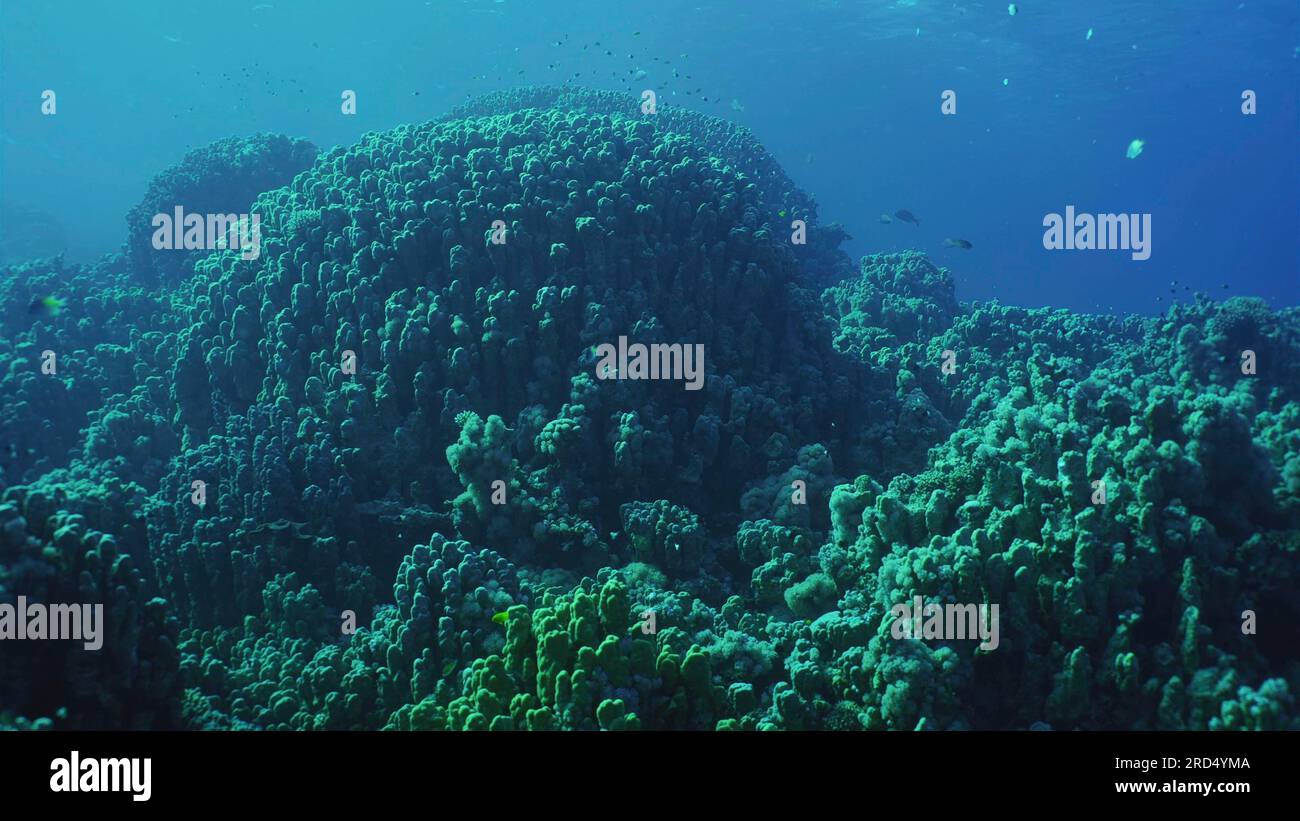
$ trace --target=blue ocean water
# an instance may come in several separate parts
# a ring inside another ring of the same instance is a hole
[[[819,204],[821,219],[845,225],[851,255],[916,247],[953,272],[960,298],[1091,311],[1156,313],[1200,290],[1217,297],[1253,294],[1276,306],[1295,305],[1300,294],[1300,213],[1298,209],[1297,4],[1293,2],[1024,2],[934,2],[775,2],[478,0],[191,3],[158,2],[54,4],[7,0],[0,8],[0,199],[5,214],[46,214],[60,227],[69,259],[87,262],[121,245],[124,213],[139,200],[150,178],[194,148],[223,137],[273,130],[325,146],[350,143],[366,132],[429,119],[476,94],[528,84],[574,83],[613,90],[656,89],[664,100],[746,124]],[[1080,212],[1151,214],[1151,256],[1141,261],[1122,251],[1045,250],[1043,217],[1072,205]],[[358,92],[355,117],[339,111],[344,88]],[[879,221],[902,208],[916,214],[920,225]],[[57,92],[57,116],[41,115],[42,91]],[[943,92],[955,92],[956,114],[941,113]],[[1242,113],[1245,90],[1254,91],[1256,114]],[[1136,159],[1125,155],[1134,139],[1145,143]],[[969,249],[945,245],[945,239],[966,239]]]

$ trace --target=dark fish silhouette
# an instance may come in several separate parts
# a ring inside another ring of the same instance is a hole
[[[944,240],[944,245],[947,247],[961,248],[967,250],[971,249],[973,246],[969,241],[962,239],[953,239],[949,238]]]
[[[894,215],[897,219],[903,222],[913,223],[919,227],[920,220],[908,210],[898,210]]]

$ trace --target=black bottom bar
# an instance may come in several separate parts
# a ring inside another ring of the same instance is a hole
[[[737,804],[811,796],[818,802],[847,802],[866,811],[877,796],[920,811],[947,802],[965,803],[998,798],[1046,800],[1042,807],[1064,808],[1106,802],[1120,806],[1159,806],[1161,798],[1195,798],[1208,807],[1236,806],[1251,799],[1286,801],[1296,793],[1291,771],[1295,734],[1041,733],[777,734],[503,734],[53,733],[0,734],[6,801],[42,808],[101,807],[125,812],[239,810],[276,808],[336,810],[352,802],[372,808],[414,802],[439,813],[464,800],[499,809],[533,809],[549,795],[558,802],[552,808],[589,806],[604,795],[629,810],[649,800],[684,801],[685,791],[709,793],[701,807],[725,800],[733,813]],[[69,789],[75,753],[78,790]],[[117,791],[86,792],[81,786],[114,787]]]

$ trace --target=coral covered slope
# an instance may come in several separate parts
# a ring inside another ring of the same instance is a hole
[[[0,415],[0,600],[104,602],[105,647],[33,641],[0,645],[0,724],[18,727],[324,729],[636,729],[1299,728],[1300,663],[1300,313],[1242,298],[1177,306],[1153,320],[958,302],[951,277],[918,253],[865,257],[856,271],[838,246],[844,238],[748,132],[714,118],[601,92],[536,87],[479,99],[438,120],[367,135],[354,145],[323,151],[279,136],[223,141],[160,176],[128,220],[127,252],[84,267],[49,258],[0,272]],[[173,207],[232,210],[245,195],[261,222],[261,254],[162,252],[149,245],[150,217]],[[1001,632],[994,648],[966,639],[894,636],[892,609],[920,597],[926,602],[998,604]],[[703,348],[699,386],[604,371],[599,350],[618,341]],[[31,303],[57,293],[65,309],[34,316]]]

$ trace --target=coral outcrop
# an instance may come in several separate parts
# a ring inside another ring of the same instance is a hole
[[[865,257],[856,273],[839,247],[843,238],[746,129],[669,105],[647,115],[633,97],[578,89],[530,88],[478,99],[435,121],[395,128],[322,153],[287,137],[221,141],[160,176],[131,217],[127,252],[84,267],[49,258],[0,271],[0,414],[0,600],[104,602],[107,638],[101,653],[64,643],[19,646],[0,668],[0,723],[7,726],[256,729],[966,729],[970,728],[1299,729],[1296,586],[1300,576],[1300,313],[1242,298],[1177,306],[1153,320],[958,301],[951,276],[917,252]],[[147,244],[150,214],[180,199],[188,210],[249,210],[261,215],[261,254],[162,252]],[[895,609],[919,598],[930,605],[998,605],[997,640],[895,634]],[[598,349],[621,340],[664,352],[653,373],[603,367]],[[698,391],[687,385],[685,352],[700,347]],[[33,301],[52,294],[63,309],[33,313]],[[791,242],[794,219],[806,221],[806,245]]]

